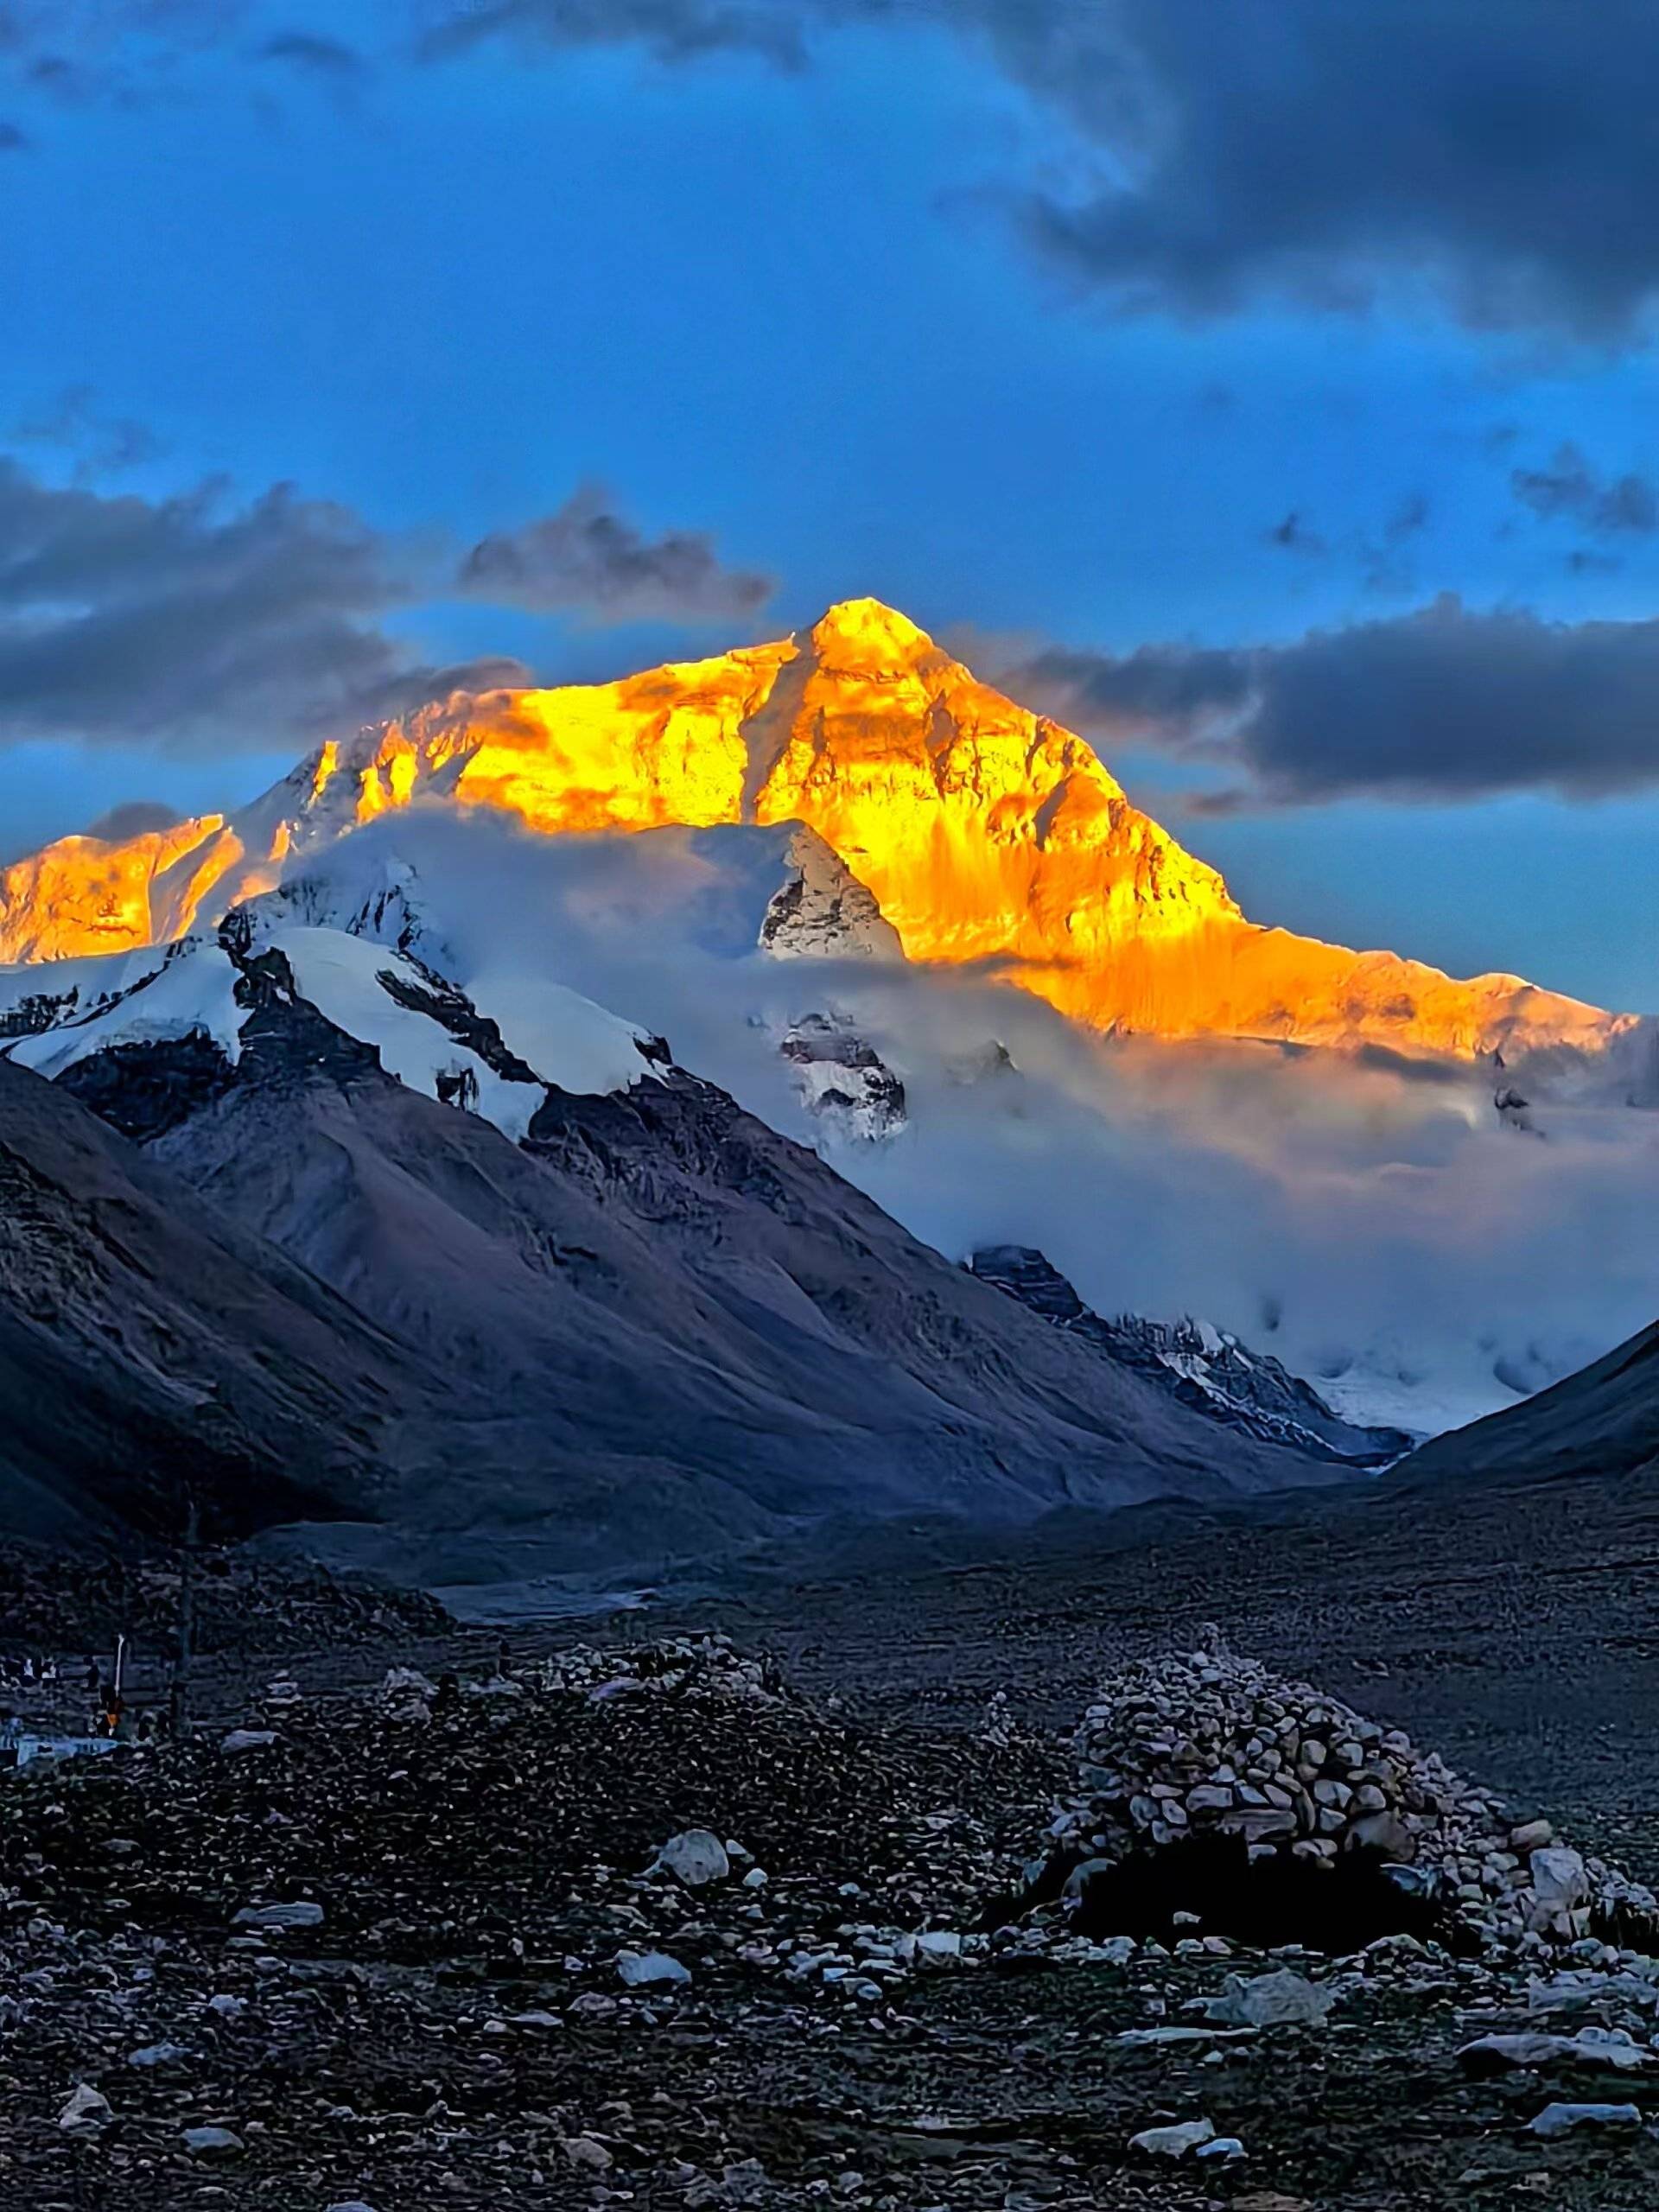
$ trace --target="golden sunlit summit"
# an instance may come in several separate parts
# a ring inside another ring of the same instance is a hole
[[[279,880],[288,861],[417,798],[500,810],[546,836],[799,820],[815,828],[874,895],[913,962],[984,964],[1088,1025],[1175,1037],[1226,1036],[1468,1056],[1502,1046],[1601,1048],[1631,1022],[1501,973],[1462,981],[1389,952],[1357,952],[1249,922],[1217,874],[1131,804],[1086,741],[984,685],[902,614],[869,598],[835,605],[809,632],[598,685],[461,694],[321,750],[239,814],[206,817],[118,843],[71,836],[0,874],[0,961],[48,960],[166,941]]]

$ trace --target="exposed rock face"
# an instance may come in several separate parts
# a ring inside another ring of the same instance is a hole
[[[790,877],[768,904],[759,936],[762,948],[780,957],[901,959],[904,953],[898,933],[883,915],[876,899],[820,836],[802,825],[790,839],[785,855]]]
[[[0,877],[0,960],[35,959],[163,940],[276,881],[290,860],[418,797],[501,809],[541,833],[801,821],[817,832],[868,893],[913,961],[996,962],[1000,971],[1086,1023],[1179,1037],[1214,1034],[1459,1055],[1565,1047],[1596,1052],[1640,1033],[1636,1024],[1499,974],[1462,982],[1387,952],[1358,953],[1249,924],[1217,874],[1134,807],[1085,741],[993,691],[891,607],[861,599],[834,607],[809,632],[603,685],[461,696],[320,752],[251,807],[111,847],[67,839]]]
[[[1035,1248],[1002,1245],[979,1249],[968,1260],[969,1271],[1014,1297],[1057,1326],[1097,1345],[1106,1354],[1155,1382],[1194,1411],[1259,1438],[1356,1465],[1381,1465],[1408,1452],[1414,1440],[1401,1429],[1358,1427],[1344,1421],[1305,1380],[1276,1360],[1191,1317],[1168,1323],[1124,1314],[1108,1321],[1084,1305],[1070,1281]]]
[[[788,1026],[779,1051],[793,1069],[803,1103],[811,1116],[840,1138],[874,1143],[897,1135],[906,1124],[906,1093],[901,1079],[884,1064],[872,1046],[858,1035],[846,1017],[833,1012],[809,1014]]]

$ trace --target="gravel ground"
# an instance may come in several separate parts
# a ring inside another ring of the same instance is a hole
[[[1649,1883],[1659,1878],[1659,1752],[1649,1728],[1659,1630],[1659,1486],[1639,1480],[1529,1491],[1367,1493],[1247,1516],[1145,1514],[1033,1537],[975,1560],[931,1531],[812,1582],[754,1577],[740,1590],[584,1624],[524,1623],[506,1633],[514,1691],[387,1705],[372,1687],[391,1661],[485,1681],[499,1657],[493,1628],[220,1656],[202,1672],[202,1739],[12,1780],[0,1792],[0,2205],[128,2212],[176,2206],[426,2212],[440,2206],[882,2206],[894,2212],[1096,2205],[1361,2212],[1474,2204],[1631,2212],[1659,2202],[1659,2093],[1593,2069],[1471,2076],[1456,2053],[1478,2033],[1529,2027],[1524,1978],[1490,1960],[1391,1951],[1294,1963],[1337,1993],[1327,2025],[1169,2044],[1119,2043],[1124,2032],[1188,2023],[1187,2002],[1281,1961],[1212,1948],[1069,1961],[982,1932],[1043,1834],[1069,1771],[1062,1744],[1098,1679],[1125,1657],[1192,1644],[1199,1625],[1395,1725]],[[543,1688],[538,1659],[583,1637],[597,1649],[589,1681],[652,1668],[651,1640],[688,1624],[727,1626],[772,1687],[731,1697]],[[727,1879],[694,1893],[645,1869],[671,1831],[705,1823],[746,1850]],[[1128,2147],[1145,2127],[1199,2117],[1245,2145],[1241,2160],[1160,2162]],[[1541,2139],[1527,2123],[1552,2099],[1636,2101],[1643,2126]],[[969,1956],[898,1963],[864,1995],[865,1942],[931,1929],[965,1935]],[[617,1952],[657,1948],[688,1966],[690,1985],[635,1991],[619,1980]],[[235,1918],[268,1902],[315,1902],[321,1921],[275,1934]],[[1627,1991],[1582,2017],[1649,2037],[1654,2011]],[[111,2107],[66,2129],[59,2116],[82,2081]],[[279,1669],[298,1681],[301,1701],[262,1711],[259,1689]],[[840,1980],[788,1972],[803,1951],[850,1961]],[[275,1732],[273,1745],[222,1750],[230,1725]],[[187,2141],[194,2127],[226,2128],[237,2147]]]

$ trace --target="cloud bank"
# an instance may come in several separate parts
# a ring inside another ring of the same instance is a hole
[[[540,524],[482,539],[454,576],[452,554],[378,531],[353,509],[279,485],[239,505],[219,481],[158,499],[99,490],[93,478],[149,454],[132,424],[107,425],[70,485],[48,484],[12,459],[0,456],[0,742],[65,738],[95,743],[149,739],[166,747],[308,746],[320,733],[353,728],[451,694],[531,681],[524,662],[499,655],[450,664],[425,664],[385,626],[390,614],[425,600],[460,595],[601,621],[743,618],[771,594],[769,579],[721,567],[702,534],[678,531],[649,540],[589,489]],[[90,420],[81,395],[33,433],[45,443],[81,439]]]
[[[1290,645],[1261,647],[1148,646],[1122,657],[1049,646],[1002,670],[995,679],[1016,697],[1105,744],[1146,743],[1238,770],[1246,783],[1206,803],[1217,810],[1243,804],[1309,804],[1361,795],[1401,801],[1463,801],[1510,791],[1544,789],[1573,799],[1597,799],[1659,783],[1659,621],[1560,623],[1519,609],[1477,613],[1449,595],[1405,616],[1313,632]]]

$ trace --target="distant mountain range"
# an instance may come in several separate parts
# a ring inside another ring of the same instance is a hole
[[[0,899],[0,1525],[51,1533],[175,1522],[192,1489],[228,1529],[299,1524],[329,1551],[426,1580],[660,1571],[810,1528],[925,1511],[1009,1523],[1054,1510],[1322,1480],[1390,1461],[1422,1433],[1546,1385],[1659,1301],[1641,1228],[1656,1031],[1499,975],[1463,983],[1393,954],[1357,954],[1247,922],[1216,874],[1133,807],[1085,742],[989,690],[891,608],[855,600],[794,638],[604,686],[457,697],[320,751],[250,807],[112,844],[69,838],[5,871]],[[1607,1287],[1592,1311],[1555,1262],[1564,1249]],[[1079,1295],[1068,1278],[1160,1285],[1153,1296]]]

